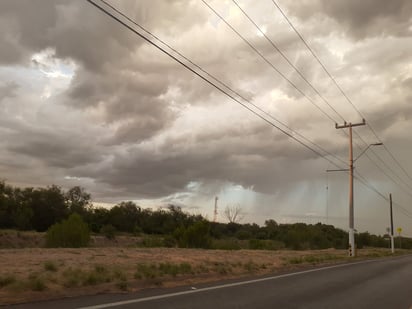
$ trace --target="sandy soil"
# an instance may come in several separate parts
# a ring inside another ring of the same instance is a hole
[[[347,253],[345,250],[334,250],[290,251],[286,250],[278,251],[241,250],[235,251],[165,248],[102,248],[58,249],[34,248],[30,249],[0,249],[1,264],[0,273],[0,304],[4,304],[80,295],[113,292],[128,292],[156,286],[168,287],[180,285],[194,285],[198,283],[238,277],[274,273],[313,264],[335,263],[345,261]],[[108,282],[102,282],[82,283],[67,287],[67,270],[76,270],[84,274],[91,274],[98,265],[107,273],[122,273],[121,282],[115,276]],[[168,263],[172,265],[190,264],[191,273],[179,273],[175,276],[160,273],[148,278],[136,278],[136,270],[139,265],[158,265],[162,263]],[[372,257],[382,255],[383,250],[359,250],[359,255],[365,257]],[[13,276],[13,283],[1,285],[1,278]],[[54,270],[47,270],[46,263],[55,265]],[[38,280],[43,284],[38,286]]]

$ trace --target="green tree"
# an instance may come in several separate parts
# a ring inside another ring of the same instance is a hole
[[[68,214],[68,209],[65,200],[64,192],[57,186],[53,185],[47,188],[26,189],[24,193],[29,207],[33,210],[33,218],[32,222],[33,228],[39,231],[45,231],[53,224],[66,218]]]
[[[139,226],[140,220],[141,209],[134,202],[129,201],[127,202],[122,202],[110,209],[109,214],[110,221],[109,223],[113,225],[117,230],[126,232],[133,233],[136,226]]]
[[[65,201],[70,213],[77,213],[83,215],[88,211],[89,211],[92,204],[91,203],[91,195],[85,191],[85,189],[79,186],[75,186],[65,193]]]
[[[13,188],[5,183],[4,181],[0,181],[0,228],[10,228],[14,227],[12,218],[13,212],[13,205],[12,200],[13,192]]]

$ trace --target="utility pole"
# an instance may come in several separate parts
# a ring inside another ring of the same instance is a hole
[[[357,123],[353,124],[344,122],[344,124],[342,125],[335,124],[335,129],[349,128],[349,173],[350,171],[349,180],[349,256],[354,257],[355,255],[355,240],[354,217],[354,206],[353,183],[353,175],[354,165],[353,154],[352,131],[352,127],[361,126],[366,124],[365,118],[361,123]]]
[[[390,202],[390,218],[391,228],[390,233],[391,233],[390,237],[391,241],[391,249],[392,255],[395,251],[394,250],[394,236],[393,219],[392,201],[392,194],[389,194]]]
[[[213,222],[216,222],[217,220],[218,211],[217,210],[217,204],[218,198],[216,195],[215,200],[214,213],[214,217]]]

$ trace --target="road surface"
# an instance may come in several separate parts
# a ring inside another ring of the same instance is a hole
[[[147,290],[136,294],[120,295],[105,295],[77,298],[15,306],[11,308],[56,308],[60,309],[69,308],[86,308],[90,309],[111,308],[120,308],[124,309],[137,308],[141,309],[166,308],[170,309],[195,308],[201,309],[234,308],[379,308],[412,308],[412,255],[393,258],[344,264],[249,280],[182,288],[170,290]]]

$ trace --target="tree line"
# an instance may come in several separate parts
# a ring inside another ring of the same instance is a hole
[[[298,223],[290,224],[279,224],[272,219],[266,220],[263,226],[252,223],[241,224],[233,221],[228,223],[210,222],[200,215],[195,215],[184,212],[181,208],[174,205],[153,210],[140,207],[133,202],[129,201],[122,202],[110,208],[94,207],[92,203],[91,195],[78,185],[66,191],[55,185],[44,188],[18,188],[0,181],[0,229],[35,230],[39,232],[49,231],[54,236],[60,224],[72,216],[71,222],[83,222],[77,224],[82,230],[86,228],[94,233],[102,233],[108,237],[112,237],[119,232],[137,235],[147,234],[163,236],[165,246],[192,247],[232,249],[240,249],[246,241],[250,249],[273,249],[288,248],[297,250],[302,249],[347,248],[348,236],[346,232],[331,225]],[[358,249],[364,246],[379,247],[387,247],[389,243],[386,237],[365,233],[356,234]],[[412,248],[412,243],[411,239],[403,238],[401,247]]]

